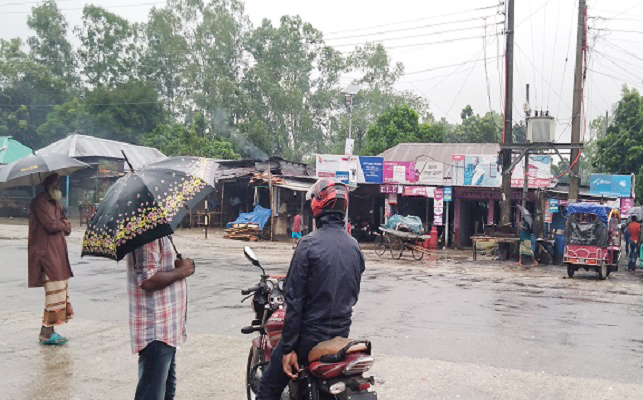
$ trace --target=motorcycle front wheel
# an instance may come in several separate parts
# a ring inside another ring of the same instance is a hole
[[[258,362],[256,354],[255,349],[251,347],[248,357],[246,372],[246,377],[247,399],[250,400],[256,400],[260,382],[263,374],[263,366],[254,367]]]
[[[251,346],[248,357],[246,372],[246,377],[247,399],[250,400],[257,400],[257,395],[266,364],[260,362],[258,358],[258,354]],[[280,399],[281,400],[291,400],[289,387],[286,387]]]

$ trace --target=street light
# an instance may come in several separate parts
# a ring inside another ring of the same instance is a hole
[[[352,141],[352,108],[353,98],[361,89],[358,85],[351,84],[346,88],[344,89],[343,94],[344,92],[345,102],[346,105],[349,109],[349,124],[348,139]]]

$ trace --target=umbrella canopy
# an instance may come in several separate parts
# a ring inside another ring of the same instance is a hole
[[[42,182],[49,174],[56,173],[62,176],[70,175],[76,171],[90,167],[88,165],[68,156],[60,154],[40,155],[34,155],[32,154],[18,160],[3,167],[0,171],[0,189],[21,186],[33,186]]]
[[[633,207],[628,210],[629,215],[627,220],[628,224],[632,220],[632,216],[636,216],[639,222],[643,221],[643,207]]]
[[[187,212],[206,197],[214,189],[215,175],[218,165],[214,160],[194,157],[174,157],[148,166],[138,171],[131,171],[115,182],[108,191],[88,225],[83,241],[82,256],[91,255],[120,260],[128,253],[141,246],[162,237],[172,234]]]
[[[531,228],[533,225],[533,218],[529,211],[527,209],[520,205],[518,205],[518,207],[521,213],[522,217],[527,223]]]

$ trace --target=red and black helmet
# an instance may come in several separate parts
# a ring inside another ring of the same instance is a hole
[[[309,192],[311,203],[312,213],[314,217],[319,217],[328,213],[338,213],[345,214],[348,206],[348,189],[345,184],[334,179],[328,178],[321,178],[312,186]]]

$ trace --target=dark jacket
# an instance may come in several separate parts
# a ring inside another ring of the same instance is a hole
[[[330,214],[319,219],[319,229],[300,240],[290,265],[285,289],[287,309],[281,344],[285,355],[295,350],[299,342],[316,343],[338,336],[348,335],[351,323],[352,309],[357,302],[360,290],[361,276],[365,268],[364,258],[356,240],[347,233],[339,216]]]
[[[43,287],[42,275],[44,271],[51,281],[61,281],[66,280],[73,276],[69,261],[66,239],[65,237],[72,232],[67,230],[66,218],[60,206],[47,193],[43,192],[33,199],[30,206],[28,246],[28,287]]]

